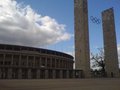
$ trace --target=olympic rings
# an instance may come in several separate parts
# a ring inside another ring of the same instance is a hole
[[[96,18],[97,17],[90,16],[90,18],[93,23],[100,24],[100,19]]]

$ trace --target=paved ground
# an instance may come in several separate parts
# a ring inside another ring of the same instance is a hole
[[[54,80],[50,79],[52,80],[46,79],[48,80],[0,80],[0,90],[120,90],[120,79],[52,79]]]

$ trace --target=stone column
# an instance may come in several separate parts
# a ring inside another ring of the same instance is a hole
[[[73,75],[72,78],[75,78],[75,70],[72,71]]]
[[[57,65],[56,64],[56,57],[55,60],[55,69]]]
[[[33,63],[33,67],[35,67],[35,56],[33,56],[34,58]]]
[[[37,79],[40,79],[40,70],[38,68],[37,73]]]
[[[119,66],[118,58],[117,43],[116,36],[115,23],[114,14],[114,10],[113,8],[109,8],[109,9],[103,11],[102,14],[103,31],[104,47],[104,52],[105,58],[104,56],[105,60],[105,68],[106,74],[107,72],[107,77],[111,78],[112,77],[116,77],[116,78],[120,77]],[[102,75],[105,76],[106,76],[106,75]]]
[[[63,76],[63,70],[60,70],[60,77],[62,80]]]
[[[6,71],[4,67],[2,70],[1,68],[2,72],[1,76],[2,74],[1,78],[3,79],[6,79],[7,77],[6,72],[4,71]]]
[[[77,78],[80,78],[80,73],[81,72],[77,71],[76,70],[75,75]]]
[[[52,67],[52,58],[50,58],[50,67]]]
[[[30,67],[28,65],[28,55],[27,57],[27,62],[26,67]]]
[[[19,69],[18,72],[18,79],[22,79],[22,69]]]
[[[48,79],[48,70],[46,68],[45,73],[45,79]]]
[[[47,58],[45,58],[45,67],[47,67]]]
[[[0,68],[0,79],[2,79],[2,70]]]
[[[5,56],[6,56],[4,53],[3,60],[3,66],[5,61]]]
[[[28,69],[28,79],[29,79],[33,78],[31,76],[31,69]]]
[[[37,67],[39,68],[41,65],[41,58],[39,58],[38,61]]]
[[[21,53],[19,56],[19,65],[21,68]]]
[[[69,70],[66,71],[67,77],[68,79],[69,77]]]
[[[64,60],[62,60],[62,68],[64,68]]]
[[[74,31],[75,29],[75,68],[79,70],[79,69],[84,71],[85,75],[86,78],[90,78],[91,74],[90,76],[90,57],[89,42],[89,32],[88,17],[88,0],[74,0],[74,15],[75,27]]]
[[[60,68],[60,60],[58,59],[57,58],[58,62],[58,68]]]
[[[53,70],[53,79],[57,78],[56,77],[56,70]]]
[[[11,66],[13,66],[13,54],[10,55],[12,55]]]
[[[7,77],[8,79],[12,79],[12,69],[10,67],[8,70]]]

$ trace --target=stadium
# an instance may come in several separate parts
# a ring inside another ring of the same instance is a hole
[[[82,71],[80,70],[75,70],[73,69],[73,65],[74,61],[73,60],[73,56],[69,55],[68,54],[57,51],[50,50],[46,49],[23,46],[13,45],[4,44],[0,44],[0,79],[51,79],[73,78],[82,78]]]

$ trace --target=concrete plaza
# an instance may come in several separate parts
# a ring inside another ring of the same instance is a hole
[[[120,79],[43,79],[41,80],[0,80],[0,90],[120,90]]]

